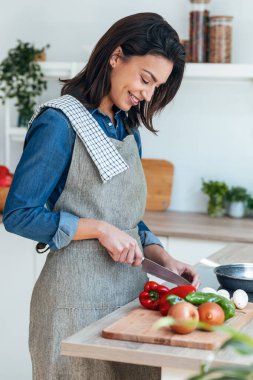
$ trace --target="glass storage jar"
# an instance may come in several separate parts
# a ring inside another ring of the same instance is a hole
[[[211,0],[190,0],[191,4],[190,19],[190,50],[191,62],[198,63],[208,62],[208,50],[209,28],[209,13],[208,4]]]
[[[209,63],[231,63],[232,41],[232,24],[233,16],[211,16],[210,19],[210,40]]]
[[[180,43],[184,46],[185,52],[185,62],[191,62],[190,49],[190,41],[186,39],[182,39],[181,41],[180,39]]]

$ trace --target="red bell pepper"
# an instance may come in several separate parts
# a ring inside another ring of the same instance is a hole
[[[170,307],[173,303],[173,302],[177,303],[182,301],[177,300],[179,299],[183,301],[187,295],[188,294],[192,292],[196,292],[196,288],[194,286],[190,285],[186,285],[182,286],[178,286],[169,290],[167,294],[161,299],[159,309],[161,313],[163,316],[167,316]],[[171,298],[167,296],[172,296],[174,294],[175,298]]]
[[[196,292],[196,288],[194,286],[190,285],[184,285],[182,286],[178,286],[173,288],[169,290],[168,294],[171,294],[176,295],[184,299],[187,295],[187,294],[192,292]]]
[[[139,296],[139,300],[142,306],[148,309],[154,310],[158,310],[159,308],[160,301],[161,297],[169,292],[169,288],[163,285],[160,285],[154,281],[149,281],[145,284],[144,289],[145,290],[141,292]]]
[[[182,298],[173,294],[166,294],[161,298],[159,308],[161,315],[166,316],[168,315],[168,312],[171,306],[176,304],[180,302],[184,302],[185,300]]]

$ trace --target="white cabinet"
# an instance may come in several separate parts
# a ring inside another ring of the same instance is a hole
[[[0,380],[32,380],[32,370],[28,344],[29,328],[29,315],[30,303],[33,287],[44,264],[47,254],[37,254],[35,248],[36,244],[34,241],[6,232],[2,223],[0,226],[0,241],[1,245],[0,252],[0,281],[1,293],[0,316],[1,339],[0,350],[1,363],[0,368]]]
[[[28,346],[29,316],[29,310],[30,300],[34,283],[35,243],[32,241],[6,232],[3,225],[0,223],[0,240],[1,244],[0,253],[0,275],[1,297],[0,315],[1,337],[0,354],[1,358],[0,373],[0,379],[5,380],[31,380],[32,376],[31,364]]]
[[[221,249],[225,247],[228,243],[224,242],[205,240],[200,240],[192,239],[178,238],[170,237],[168,241],[167,249],[169,253],[177,259],[193,265],[197,263],[202,259],[207,257]]]
[[[229,243],[225,242],[207,240],[203,240],[180,238],[171,237],[157,236],[163,245],[164,249],[174,257],[179,260],[191,264],[189,265],[194,265],[200,261],[201,259],[205,258],[223,248]]]

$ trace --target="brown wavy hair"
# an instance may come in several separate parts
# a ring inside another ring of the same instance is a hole
[[[98,108],[103,98],[110,92],[111,84],[110,80],[111,68],[109,61],[112,54],[117,47],[121,46],[125,59],[129,58],[133,56],[143,56],[147,54],[163,56],[173,63],[173,69],[166,83],[159,86],[155,91],[150,101],[141,101],[137,106],[133,106],[128,112],[126,121],[130,128],[137,127],[142,123],[146,128],[155,133],[152,122],[153,116],[161,111],[175,96],[181,84],[185,66],[185,53],[184,48],[181,44],[177,33],[161,16],[155,13],[138,13],[122,18],[112,25],[96,44],[86,65],[75,77],[71,79],[61,80],[64,84],[61,91],[61,95],[69,94],[75,97],[85,106],[89,108]]]

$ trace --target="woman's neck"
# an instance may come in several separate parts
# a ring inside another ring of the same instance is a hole
[[[115,123],[114,118],[113,104],[110,99],[107,96],[103,98],[99,106],[99,110],[105,114],[109,116],[109,117],[113,123],[113,124]]]

